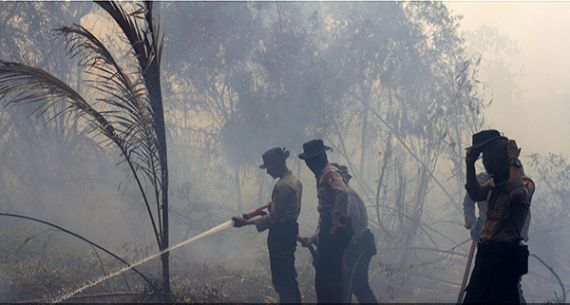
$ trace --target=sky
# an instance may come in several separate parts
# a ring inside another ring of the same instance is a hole
[[[474,31],[483,26],[492,27],[516,42],[520,53],[513,58],[521,68],[521,73],[516,79],[519,90],[516,101],[511,106],[496,99],[485,111],[488,127],[496,128],[504,132],[506,136],[514,138],[525,153],[543,153],[553,152],[570,157],[570,6],[570,2],[480,2],[455,1],[446,3],[452,11],[463,16],[459,31]],[[493,91],[499,85],[484,79]]]

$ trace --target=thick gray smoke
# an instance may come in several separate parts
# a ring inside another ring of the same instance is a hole
[[[162,2],[154,4],[164,40],[161,74],[168,147],[170,244],[181,242],[249,210],[267,204],[274,182],[259,166],[264,150],[282,145],[292,152],[287,166],[300,177],[304,187],[300,226],[302,236],[313,233],[317,223],[315,178],[297,156],[306,140],[320,137],[335,150],[329,155],[330,160],[347,166],[353,177],[351,185],[366,200],[371,228],[377,238],[378,252],[370,264],[370,284],[382,302],[455,302],[470,246],[468,231],[464,228],[461,203],[464,195],[464,151],[475,131],[488,127],[485,120],[488,98],[485,59],[468,47],[458,29],[462,21],[441,2],[381,2],[361,3],[339,2]],[[0,109],[0,211],[40,218],[79,234],[132,262],[159,251],[140,192],[119,150],[86,132],[86,121],[74,116],[33,115],[34,105],[13,105]],[[124,267],[119,262],[75,238],[40,224],[2,217],[0,231],[0,301],[9,302],[54,297],[59,293]],[[93,76],[83,72],[65,51],[63,38],[55,38],[52,29],[77,23],[92,31],[134,72],[129,50],[120,31],[99,7],[88,3],[4,3],[0,3],[0,60],[24,63],[50,72],[83,95],[95,98]],[[261,302],[277,300],[270,279],[265,235],[250,227],[223,231],[171,252],[172,289],[182,301],[228,301]],[[530,271],[523,281],[527,302],[542,302],[561,298],[560,283],[548,268],[552,268],[565,286],[570,277],[566,256],[568,245],[559,242],[569,232],[567,199],[570,165],[563,156],[525,153],[525,170],[536,180],[530,248],[548,267],[532,257]],[[86,293],[143,292],[146,284],[133,271],[86,291]],[[304,301],[315,301],[310,252],[298,246],[296,265]],[[159,259],[140,266],[140,270],[158,282],[161,269]]]

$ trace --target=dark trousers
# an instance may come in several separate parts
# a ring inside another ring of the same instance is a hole
[[[505,242],[495,242],[491,243],[479,243],[475,261],[475,265],[467,288],[467,292],[463,304],[473,303],[514,304],[520,304],[521,300],[518,286],[521,276],[527,272],[528,266],[528,250],[526,246],[520,246],[515,242],[511,243]]]
[[[361,238],[354,243],[350,242],[344,253],[343,264],[344,297],[345,303],[350,303],[352,295],[353,293],[355,295],[359,303],[363,304],[368,303],[377,303],[377,299],[369,286],[369,267],[371,259],[376,253],[376,249],[374,237],[370,231],[368,230]]]
[[[295,252],[297,243],[298,225],[296,221],[290,221],[270,228],[267,241],[268,245],[271,271],[272,279],[272,283],[279,296],[279,303],[301,303],[301,298],[297,280],[297,275],[294,264],[295,260]]]
[[[343,275],[342,271],[343,255],[345,249],[350,239],[352,232],[349,221],[340,221],[347,227],[337,229],[336,233],[331,235],[329,232],[331,227],[329,223],[321,222],[319,237],[317,248],[317,261],[315,279],[315,284],[317,303],[343,303]]]

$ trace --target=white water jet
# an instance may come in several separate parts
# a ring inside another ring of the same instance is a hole
[[[112,273],[100,278],[93,281],[90,281],[81,287],[77,289],[52,300],[51,303],[59,303],[68,299],[76,294],[81,292],[87,289],[95,286],[107,280],[131,269],[135,267],[151,260],[165,253],[176,249],[183,246],[212,234],[222,231],[229,228],[233,226],[233,222],[234,221],[230,220],[226,222],[210,229],[191,238],[185,241],[179,243],[164,250],[139,261],[135,263],[129,265]]]

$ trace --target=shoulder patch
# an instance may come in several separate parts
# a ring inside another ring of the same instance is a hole
[[[324,177],[326,182],[330,184],[331,183],[333,183],[337,178],[337,176],[335,174],[335,173],[339,175],[340,175],[336,170],[332,168],[328,168],[325,172]]]
[[[523,185],[528,187],[529,184],[533,184],[534,186],[534,181],[531,179],[527,177],[523,177],[522,179],[523,183]]]

